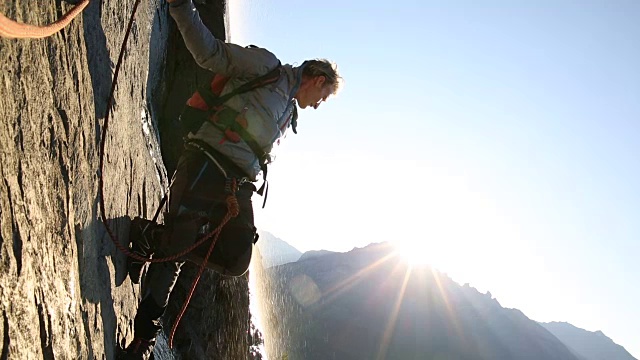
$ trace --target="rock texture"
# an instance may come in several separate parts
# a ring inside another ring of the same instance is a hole
[[[190,59],[176,31],[163,0],[143,0],[138,10],[120,73],[106,139],[104,172],[99,171],[99,148],[113,71],[134,2],[92,1],[84,12],[60,33],[43,40],[0,40],[0,267],[1,359],[113,359],[117,348],[132,339],[132,325],[140,288],[126,278],[125,257],[116,249],[99,218],[98,178],[103,175],[107,221],[121,242],[126,242],[130,218],[136,215],[151,218],[168,184],[168,178],[164,163],[175,161],[176,145],[164,152],[175,154],[164,159],[160,155],[160,122],[171,123],[195,84],[195,79],[187,77],[181,82],[175,79],[186,74],[179,69]],[[200,282],[199,299],[193,301],[176,338],[180,351],[188,337],[193,353],[177,351],[174,356],[193,359],[204,358],[193,354],[208,354],[210,358],[241,359],[247,357],[249,320],[246,278],[224,279],[209,273]],[[73,5],[59,0],[36,0],[27,2],[1,2],[0,12],[18,21],[41,25],[53,22]],[[187,266],[168,315],[169,326],[184,297],[183,289],[191,285],[193,268]],[[224,2],[219,0],[199,5],[215,12],[206,19],[224,32],[223,19]],[[158,358],[173,358],[164,344],[155,352]]]
[[[1,358],[19,359],[40,358],[48,359],[113,358],[117,343],[131,338],[131,327],[138,291],[125,277],[125,257],[116,250],[98,217],[98,148],[114,63],[117,57],[126,21],[132,10],[132,3],[92,2],[81,16],[62,32],[43,40],[0,40],[0,119],[0,231],[2,276],[0,282],[3,345]],[[129,215],[152,213],[159,202],[161,192],[167,182],[161,159],[149,153],[159,154],[155,135],[149,127],[151,97],[158,89],[157,79],[146,75],[159,72],[158,63],[149,59],[163,53],[163,25],[158,15],[163,5],[146,1],[138,13],[136,26],[129,41],[108,134],[104,173],[106,210],[109,223],[120,239],[126,239]],[[32,2],[1,3],[0,11],[9,17],[33,24],[51,23],[71,6],[65,3],[41,0]]]

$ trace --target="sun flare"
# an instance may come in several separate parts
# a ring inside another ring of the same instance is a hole
[[[430,256],[428,256],[427,246],[422,242],[398,242],[394,243],[395,253],[409,265],[413,267],[417,266],[432,265],[432,260]]]

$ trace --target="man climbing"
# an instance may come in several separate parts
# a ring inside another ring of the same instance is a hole
[[[207,267],[226,275],[237,276],[244,274],[249,266],[253,244],[256,238],[251,197],[256,190],[255,184],[260,174],[266,179],[267,165],[270,161],[269,155],[275,143],[282,138],[289,127],[296,131],[297,107],[317,109],[319,105],[338,90],[341,80],[335,65],[326,60],[307,60],[299,66],[282,65],[274,55],[265,49],[254,47],[243,47],[216,39],[203,24],[191,0],[167,0],[170,4],[170,13],[175,20],[189,50],[199,65],[215,74],[210,86],[200,89],[189,99],[181,118],[188,133],[184,151],[179,161],[170,186],[168,208],[163,225],[139,218],[132,220],[130,235],[131,250],[141,256],[159,258],[179,253],[193,247],[194,243],[217,227],[230,209],[229,196],[236,199],[239,213],[224,225],[211,255],[206,262]],[[148,267],[134,324],[134,338],[121,355],[120,359],[149,359],[152,353],[156,337],[161,328],[160,319],[164,312],[183,263],[187,259],[199,264],[204,261],[211,241],[207,241],[177,261],[151,263]],[[128,268],[132,281],[138,283],[143,262],[129,261]]]

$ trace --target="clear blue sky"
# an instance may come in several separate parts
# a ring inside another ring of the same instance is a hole
[[[640,4],[637,0],[533,1],[354,1],[230,0],[231,41],[244,45],[255,44],[272,50],[284,63],[299,63],[308,58],[325,57],[337,62],[346,82],[340,94],[316,110],[301,111],[298,135],[289,134],[271,171],[269,199],[266,210],[256,210],[257,225],[304,251],[314,249],[344,251],[373,242],[392,241],[407,244],[455,280],[490,292],[506,307],[515,307],[537,321],[566,321],[591,331],[600,330],[640,359],[640,148]]]

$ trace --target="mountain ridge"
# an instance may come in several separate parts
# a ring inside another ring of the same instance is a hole
[[[600,330],[592,331],[585,330],[566,322],[549,322],[545,323],[539,323],[564,343],[566,344],[569,349],[578,355],[581,359],[588,360],[637,360],[622,346],[616,343],[608,337]]]
[[[332,358],[339,359],[375,358],[379,355],[371,352],[372,347],[378,346],[377,351],[384,351],[388,359],[405,359],[420,353],[448,359],[532,359],[593,360],[572,349],[541,324],[530,319],[521,310],[504,308],[489,292],[483,294],[469,284],[459,285],[447,276],[427,266],[412,269],[413,275],[407,276],[409,267],[396,257],[389,243],[377,243],[343,253],[323,251],[313,251],[296,262],[278,265],[266,270],[268,281],[278,295],[270,294],[272,302],[280,305],[266,309],[268,326],[277,328],[266,336],[268,355],[277,357],[287,355],[291,358],[318,359]],[[389,320],[393,308],[396,316],[389,340],[385,346],[379,344],[383,333],[378,330]],[[442,314],[451,313],[459,320],[459,330]],[[403,291],[403,298],[391,296],[392,301],[379,294],[397,294]],[[397,283],[408,284],[404,290],[389,280],[395,277]],[[417,338],[423,343],[406,343],[405,338]],[[365,311],[366,307],[373,307],[377,311]],[[420,325],[416,319],[422,319],[426,325]],[[612,356],[608,360],[619,360]],[[411,279],[415,275],[421,279]]]
[[[274,266],[296,261],[300,259],[302,252],[283,240],[279,238],[267,231],[259,230],[258,232],[259,236],[257,244],[256,244],[260,252],[263,266],[267,268]]]

